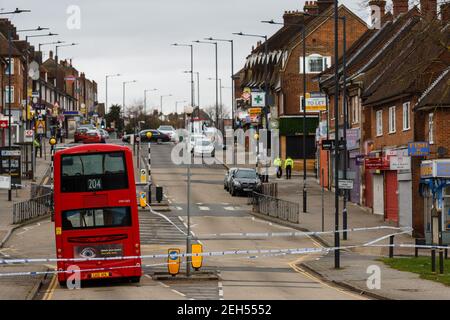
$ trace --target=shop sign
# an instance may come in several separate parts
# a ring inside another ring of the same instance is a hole
[[[389,170],[390,166],[389,165],[389,161],[380,157],[375,157],[377,158],[366,158],[364,163],[365,165],[365,169],[368,170]]]
[[[408,143],[408,155],[411,156],[425,156],[429,155],[430,151],[430,147],[428,142],[410,142],[412,143]]]
[[[389,158],[390,166],[390,170],[410,170],[411,168],[411,157],[395,156],[390,156]]]

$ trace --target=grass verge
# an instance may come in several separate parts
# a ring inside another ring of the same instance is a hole
[[[420,275],[420,278],[437,282],[441,283],[447,286],[450,286],[450,259],[444,260],[444,274],[435,273],[431,272],[431,257],[417,257],[419,258],[411,257],[406,258],[382,258],[381,261],[390,267],[397,270],[401,271],[405,271],[415,273]],[[437,254],[436,261],[436,265],[437,271],[439,271],[439,259]]]

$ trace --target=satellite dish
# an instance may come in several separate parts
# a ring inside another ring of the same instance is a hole
[[[448,151],[445,147],[440,146],[437,150],[437,152],[439,157],[443,157],[447,155]]]
[[[37,80],[40,78],[39,65],[37,62],[33,61],[29,64],[28,73],[29,77],[33,80]]]

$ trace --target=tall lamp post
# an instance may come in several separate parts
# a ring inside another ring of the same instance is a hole
[[[163,114],[163,99],[166,97],[171,97],[172,95],[173,94],[168,94],[166,95],[161,95],[160,98],[160,111],[162,117]]]
[[[120,74],[116,74],[112,75],[106,75],[105,78],[105,109],[107,113],[109,109],[108,108],[108,79],[114,77],[119,77],[122,75]]]
[[[273,19],[269,21],[262,21],[262,23],[265,23],[277,25],[283,25],[290,26],[301,27],[302,33],[303,55],[303,62],[302,66],[303,72],[302,76],[303,78],[303,95],[302,99],[303,117],[303,170],[303,212],[306,213],[307,211],[307,171],[306,148],[306,137],[307,133],[306,124],[306,94],[307,90],[306,75],[306,29],[303,23],[296,24],[275,22]]]
[[[212,42],[196,40],[197,41],[192,41],[199,44],[205,44],[214,45],[215,47],[215,65],[216,93],[216,118],[215,116],[216,129],[219,129],[220,125],[219,124],[219,92],[218,73],[218,42]]]
[[[194,73],[197,77],[197,107],[200,108],[200,73],[198,72],[194,72]],[[191,71],[185,71],[182,73],[191,73]]]
[[[126,110],[126,86],[127,84],[136,83],[137,81],[138,80],[134,80],[130,81],[124,81],[123,84],[123,118],[125,122]],[[124,126],[125,128],[125,123]]]
[[[10,150],[12,146],[11,132],[12,133],[11,126],[12,128],[12,117],[11,113],[12,95],[11,86],[12,88],[12,72],[11,68],[12,56],[12,32],[11,28],[8,28],[8,113],[9,111],[8,118],[8,145]],[[14,11],[6,12],[0,12],[0,15],[18,14],[32,11],[28,10],[24,10],[16,8]],[[8,201],[12,201],[12,191],[11,186],[8,190]],[[8,173],[11,178],[11,158],[9,158],[8,163]]]
[[[223,108],[222,93],[222,87],[223,89],[222,83],[222,79],[219,78],[218,80],[219,82],[219,89],[220,87],[219,96],[219,107],[220,105],[219,113],[222,117],[223,114],[222,109]],[[208,80],[217,80],[213,78],[212,78],[208,78]]]
[[[186,251],[189,255],[191,252],[191,241],[190,220],[190,204],[191,198],[190,200],[191,168],[191,155],[189,151],[189,159],[187,167],[187,226]],[[194,53],[192,44],[182,44],[174,43],[173,46],[184,47],[189,47],[191,56],[190,55],[191,67],[190,71],[191,75],[191,108],[194,108],[195,101],[194,100]],[[190,264],[191,258],[187,256],[186,263],[187,261],[186,268],[186,274],[188,278],[190,275]],[[186,111],[185,114],[186,117]],[[192,128],[193,131],[193,125]]]
[[[234,69],[234,40],[223,39],[219,39],[211,37],[210,38],[206,38],[205,40],[221,42],[229,42],[231,46],[231,74],[232,94],[232,102],[231,106],[232,112],[232,127],[234,131],[235,125],[235,118],[234,120],[235,114],[235,103],[236,105],[235,93],[234,86],[235,88]]]
[[[178,128],[179,119],[178,112],[178,104],[185,103],[187,103],[187,101],[185,100],[181,101],[176,101],[175,104],[175,108],[176,120],[177,118],[176,122]]]
[[[28,119],[28,107],[29,101],[28,103],[29,98],[28,91],[28,70],[29,60],[28,47],[26,50],[26,63],[25,68],[26,72],[25,83],[26,104],[25,109],[26,107],[25,118],[25,125],[26,129],[30,129],[30,125],[31,119]],[[46,37],[57,36],[58,34],[53,33],[49,32],[48,34],[31,35],[27,35],[25,38],[26,43],[28,43],[28,39],[30,38],[39,37]],[[21,30],[16,31],[18,32],[28,32],[46,30],[50,29],[48,28],[43,28],[39,27],[35,29]]]
[[[144,90],[144,113],[146,116],[147,112],[147,92],[153,92],[159,90],[155,88],[153,89],[148,89]]]

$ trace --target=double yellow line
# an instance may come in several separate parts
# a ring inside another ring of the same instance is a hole
[[[51,281],[50,282],[49,286],[46,291],[42,299],[43,300],[51,300],[53,296],[53,294],[56,288],[57,284],[57,278],[58,278],[56,274],[54,274]]]

